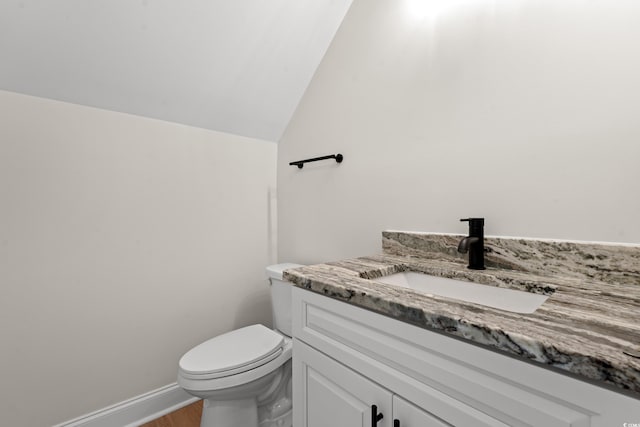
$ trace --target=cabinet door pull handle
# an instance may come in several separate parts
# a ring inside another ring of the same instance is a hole
[[[383,415],[382,413],[378,413],[378,409],[376,405],[371,405],[371,427],[376,427],[378,422],[382,419],[383,419]]]
[[[394,422],[393,427],[400,427],[400,421],[398,419],[394,419]]]

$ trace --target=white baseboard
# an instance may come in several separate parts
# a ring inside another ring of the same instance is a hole
[[[199,400],[198,398],[188,394],[175,383],[166,386],[86,415],[59,424],[53,427],[136,427]]]

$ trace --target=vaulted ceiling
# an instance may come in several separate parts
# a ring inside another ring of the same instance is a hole
[[[34,0],[5,0],[0,3],[0,89],[164,120],[272,141],[278,141],[350,5],[352,0],[68,0],[55,1]]]

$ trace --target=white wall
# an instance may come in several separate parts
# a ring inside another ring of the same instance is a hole
[[[380,230],[395,229],[465,233],[467,229],[459,217],[486,216],[486,234],[626,242],[640,242],[640,198],[638,194],[640,147],[640,57],[638,53],[640,3],[634,0],[465,0],[355,0],[281,141],[278,156],[279,259],[307,263],[380,252]],[[310,165],[301,170],[287,165],[288,161],[340,151],[346,158],[341,165],[326,163]]]
[[[275,259],[270,238],[269,192],[275,187],[276,144],[133,116],[0,91],[0,340],[1,352],[0,425],[37,427],[55,424],[176,381],[177,359],[190,347],[214,335],[255,322],[271,323],[269,297],[264,267]]]

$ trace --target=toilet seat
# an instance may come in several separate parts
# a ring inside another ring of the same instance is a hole
[[[260,324],[256,324],[229,332],[211,339],[189,350],[179,361],[179,374],[185,378],[201,380],[215,379],[234,375],[254,369],[275,359],[282,354],[285,340],[283,336]]]
[[[284,336],[284,344],[280,353],[273,359],[261,365],[251,369],[226,376],[215,378],[210,378],[205,375],[194,375],[186,374],[180,368],[178,374],[178,383],[184,390],[195,392],[223,390],[244,385],[269,375],[275,371],[291,359],[292,351],[292,339]]]

